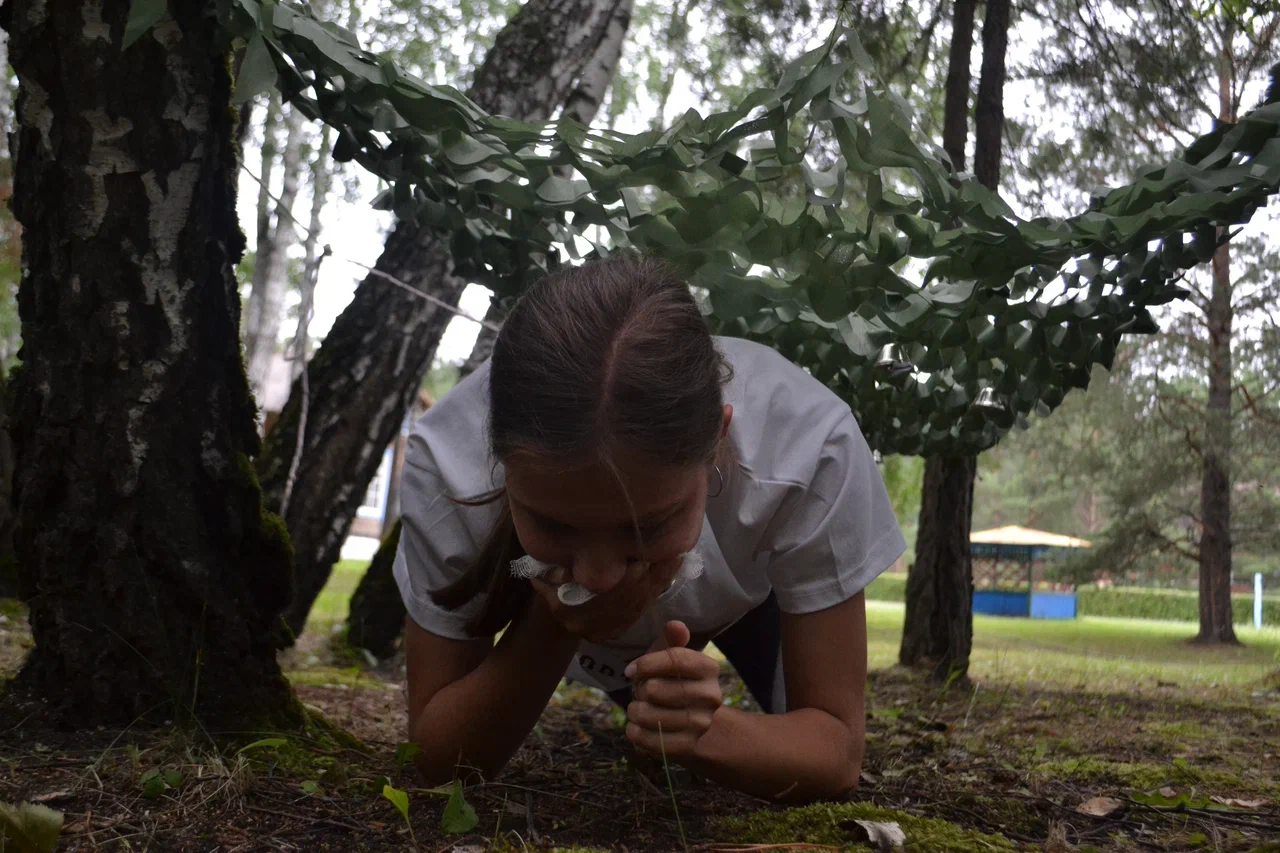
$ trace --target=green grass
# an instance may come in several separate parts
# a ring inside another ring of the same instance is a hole
[[[1245,689],[1280,670],[1280,630],[1266,627],[1261,631],[1236,626],[1243,647],[1226,649],[1197,647],[1186,642],[1197,633],[1194,623],[1090,617],[1073,620],[1034,620],[1004,617],[976,616],[971,671],[978,679],[1027,681],[1121,691],[1155,686],[1157,681],[1175,683],[1184,688],[1208,688],[1214,684]],[[867,601],[869,665],[875,670],[896,664],[904,610],[900,602]],[[329,581],[317,600],[309,620],[312,625],[333,624],[346,618],[350,598],[367,567],[367,561],[338,562]]]
[[[308,626],[314,629],[318,625],[332,624],[345,621],[348,614],[350,599],[368,567],[368,560],[347,560],[336,563],[329,580],[317,598],[308,618]]]
[[[1234,648],[1204,648],[1187,643],[1197,631],[1191,623],[1087,617],[1070,620],[1035,620],[1004,617],[976,616],[974,622],[974,644],[970,670],[979,679],[1012,680],[1085,686],[1092,690],[1128,690],[1153,687],[1157,681],[1176,683],[1182,688],[1247,687],[1257,684],[1280,668],[1280,630],[1265,628],[1261,631],[1236,627],[1243,646]],[[869,663],[872,669],[891,666],[896,663],[905,606],[895,602],[867,601]]]

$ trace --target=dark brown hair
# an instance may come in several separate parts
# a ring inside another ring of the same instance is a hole
[[[662,260],[630,252],[619,252],[601,260],[559,270],[538,282],[516,302],[497,337],[490,364],[488,434],[492,457],[499,462],[518,452],[569,464],[612,463],[620,453],[635,453],[671,465],[712,464],[718,451],[723,407],[723,389],[731,374],[686,283]],[[462,578],[431,596],[439,606],[454,610],[484,593],[488,596],[484,611],[466,626],[470,634],[489,637],[507,625],[523,608],[533,593],[528,581],[511,576],[508,563],[524,554],[502,491],[468,504],[502,500],[501,516],[480,555]]]

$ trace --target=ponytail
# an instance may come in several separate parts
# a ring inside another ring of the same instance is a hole
[[[504,490],[500,490],[473,500],[455,500],[464,506],[482,506],[501,499],[502,505],[500,514],[481,551],[462,577],[442,589],[430,593],[433,603],[449,611],[456,610],[481,595],[486,595],[484,609],[464,626],[467,633],[475,637],[492,637],[513,621],[527,605],[533,592],[528,580],[514,576],[510,570],[510,563],[526,554],[519,541]]]

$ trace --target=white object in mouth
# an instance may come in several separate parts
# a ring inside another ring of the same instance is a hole
[[[526,579],[540,577],[555,567],[553,564],[543,562],[527,555],[511,562],[511,571],[514,576]],[[567,582],[557,587],[557,598],[566,606],[578,606],[594,598],[595,594],[576,582]],[[672,582],[672,586],[679,582],[691,580],[701,575],[704,569],[704,561],[700,554],[692,551],[682,555],[681,565]],[[641,568],[647,568],[649,564],[643,564]]]

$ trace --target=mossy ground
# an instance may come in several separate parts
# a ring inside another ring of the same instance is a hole
[[[821,804],[778,811],[762,811],[751,815],[714,821],[711,827],[720,838],[743,844],[780,844],[809,843],[863,850],[874,850],[869,846],[855,841],[854,821],[896,822],[910,841],[912,849],[936,851],[940,853],[986,853],[990,851],[1016,851],[1014,844],[1004,837],[969,830],[949,821],[925,818],[903,811],[890,810],[865,803],[843,803],[839,804]]]
[[[1094,647],[1085,625],[1017,635],[1015,619],[981,635],[976,692],[942,691],[883,659],[897,636],[884,608],[870,613],[873,672],[869,682],[865,778],[853,801],[787,809],[739,796],[673,768],[670,787],[663,769],[634,761],[623,736],[619,711],[586,687],[565,684],[502,778],[465,789],[479,822],[469,833],[449,837],[441,826],[448,797],[423,789],[395,753],[405,734],[402,660],[394,659],[372,666],[343,646],[338,626],[359,567],[347,564],[323,593],[307,633],[280,660],[311,718],[306,732],[283,735],[284,743],[239,750],[272,732],[177,736],[167,731],[48,732],[31,721],[0,721],[0,802],[44,797],[66,815],[65,849],[285,849],[370,851],[415,849],[403,819],[381,794],[384,783],[408,792],[416,849],[627,851],[800,849],[797,844],[859,851],[850,820],[894,820],[903,827],[914,853],[933,851],[1114,851],[1148,850],[1274,853],[1263,846],[1280,836],[1280,694],[1267,678],[1276,665],[1268,651],[1228,652],[1224,681],[1211,688],[1213,662],[1198,668],[1165,629],[1134,640],[1135,657],[1123,658],[1111,626],[1101,628]],[[141,780],[151,770],[178,772],[181,783],[148,800]],[[1101,819],[1077,813],[1078,805],[1095,796],[1116,797],[1124,807]],[[1141,804],[1146,793],[1162,791],[1186,798],[1180,809]],[[725,695],[749,710],[753,704],[737,679],[726,669]],[[1039,642],[1033,678],[1010,662]],[[23,638],[10,626],[0,641],[18,649]],[[1171,666],[1185,675],[1177,684],[1166,680]],[[1211,798],[1250,802],[1229,809]],[[1009,643],[1008,658],[994,651],[997,641]]]

